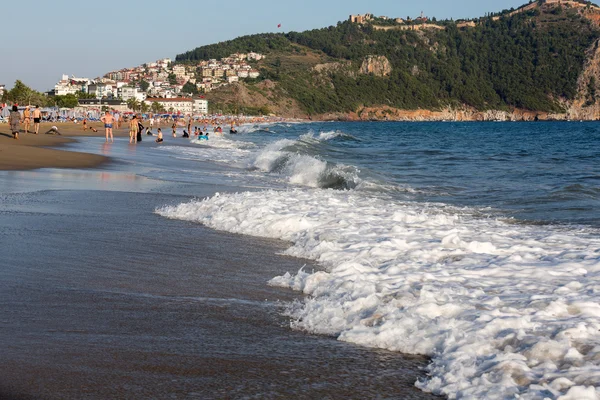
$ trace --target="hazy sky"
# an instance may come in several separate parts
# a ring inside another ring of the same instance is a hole
[[[528,0],[410,0],[222,0],[212,1],[182,0],[160,1],[156,0],[103,2],[84,0],[32,0],[26,3],[14,1],[2,2],[0,29],[4,36],[0,42],[0,82],[11,88],[17,78],[40,92],[50,90],[63,73],[80,77],[94,78],[112,70],[135,66],[161,58],[173,58],[178,54],[199,46],[235,38],[242,35],[267,32],[300,31],[334,25],[339,21],[347,19],[349,14],[370,13],[395,17],[418,16],[422,10],[428,17],[445,18],[463,18],[483,16],[487,12],[494,12],[524,4]]]

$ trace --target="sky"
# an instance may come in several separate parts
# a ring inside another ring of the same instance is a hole
[[[416,17],[423,11],[426,16],[441,19],[451,18],[456,19],[484,16],[488,12],[496,12],[525,4],[528,0],[419,0],[225,0],[209,1],[187,0],[161,1],[157,0],[104,2],[85,0],[30,0],[25,9],[22,2],[8,1],[2,5],[0,27],[3,37],[0,43],[0,84],[5,84],[9,90],[18,78],[33,89],[41,91],[51,90],[63,74],[94,78],[114,70],[136,66],[162,58],[170,58],[197,47],[255,33],[301,31],[326,27],[348,18],[350,14],[370,13],[392,17]]]

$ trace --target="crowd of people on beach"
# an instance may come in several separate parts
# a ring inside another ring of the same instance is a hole
[[[170,126],[173,139],[178,137],[178,128],[183,127],[182,138],[194,137],[200,140],[208,140],[210,133],[221,135],[225,133],[223,126],[229,125],[229,134],[237,134],[239,125],[251,123],[277,122],[269,117],[252,117],[215,115],[210,116],[174,115],[152,115],[148,116],[131,113],[122,113],[114,111],[105,111],[99,121],[103,124],[106,142],[114,142],[113,130],[121,128],[125,123],[128,128],[129,134],[129,143],[134,144],[142,141],[142,136],[156,136],[155,142],[160,143],[165,141],[161,127],[167,128]],[[11,107],[8,121],[14,139],[19,139],[22,123],[26,134],[32,129],[31,133],[39,135],[40,123],[46,121],[39,106],[34,106],[33,111],[29,105],[20,111],[16,104]],[[78,118],[74,117],[64,121],[78,124],[81,120],[81,125],[84,132],[91,131],[97,134],[98,130],[90,122],[99,120],[83,116]],[[54,124],[45,134],[61,135],[59,128]]]
[[[171,117],[151,116],[145,119],[149,126],[144,126],[144,117],[136,114],[123,117],[118,113],[111,113],[107,110],[105,114],[101,119],[105,129],[106,142],[114,142],[113,129],[121,127],[123,123],[126,123],[129,129],[129,143],[134,144],[142,141],[142,135],[155,136],[153,129],[156,128],[156,137],[155,142],[160,143],[164,142],[161,124],[171,127],[173,138],[178,138],[177,131],[178,127],[184,126],[182,138],[186,138],[195,137],[202,140],[208,140],[210,132],[209,126],[212,127],[212,132],[216,135],[222,135],[224,131],[222,125],[230,124],[229,134],[238,134],[236,127],[248,121],[233,117],[209,118],[195,118],[190,115],[179,117]],[[87,120],[84,118],[83,125],[84,131],[88,129],[98,131],[94,128],[87,125]],[[251,122],[259,122],[257,118],[252,118]],[[201,126],[194,126],[198,124]]]

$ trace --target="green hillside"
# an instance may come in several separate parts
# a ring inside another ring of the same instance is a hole
[[[455,105],[468,105],[478,110],[519,108],[540,111],[561,111],[561,102],[575,99],[577,92],[577,80],[583,69],[586,53],[600,36],[600,30],[590,22],[589,9],[582,8],[544,5],[512,16],[506,12],[498,18],[487,17],[474,21],[476,26],[460,28],[452,21],[435,22],[444,29],[401,30],[397,29],[379,30],[376,21],[362,25],[345,21],[323,29],[283,34],[260,34],[202,47],[177,56],[178,63],[225,57],[232,53],[254,51],[267,54],[267,59],[258,63],[262,78],[277,82],[281,91],[294,100],[309,114],[353,111],[362,106],[389,106],[402,109],[435,109]],[[387,77],[359,73],[362,63],[370,55],[385,56],[393,68]],[[316,62],[296,62],[304,56],[331,64],[331,68],[314,69]]]

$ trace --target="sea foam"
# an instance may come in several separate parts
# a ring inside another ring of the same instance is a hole
[[[440,204],[421,204],[370,197],[357,191],[305,190],[218,194],[211,198],[158,209],[157,213],[166,217],[198,222],[219,230],[289,241],[288,255],[316,260],[323,267],[322,271],[301,271],[273,278],[269,284],[301,290],[309,296],[304,302],[291,305],[288,311],[294,328],[337,337],[341,340],[362,345],[431,357],[428,378],[415,384],[421,389],[453,398],[490,399],[599,399],[600,373],[600,239],[597,231],[557,227],[517,225],[479,217],[477,213]]]
[[[256,154],[248,167],[258,169],[264,172],[277,174],[287,180],[290,184],[315,188],[351,189],[356,187],[362,182],[358,175],[359,171],[355,167],[351,166],[330,163],[321,159],[317,156],[298,151],[298,147],[303,145],[301,141],[282,139],[268,145]]]

